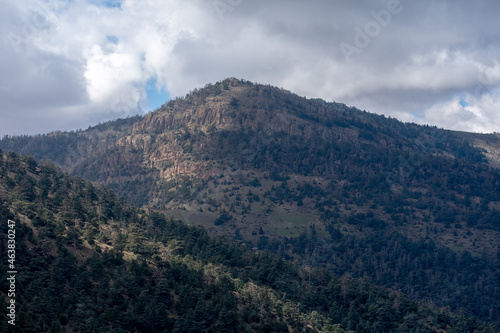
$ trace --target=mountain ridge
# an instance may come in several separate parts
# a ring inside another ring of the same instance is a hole
[[[499,271],[500,213],[500,171],[495,168],[499,136],[457,132],[401,122],[341,104],[300,97],[282,89],[235,79],[228,79],[193,91],[185,97],[172,100],[148,115],[102,124],[84,131],[34,137],[6,138],[0,141],[0,148],[51,160],[76,175],[110,187],[129,201],[149,209],[154,209],[196,225],[200,224],[212,235],[223,234],[241,243],[280,254],[286,258],[358,277],[368,277],[378,285],[402,291],[418,299],[428,297],[441,306],[462,307],[474,314],[491,320],[500,312],[494,278]],[[449,276],[450,267],[457,277]]]
[[[335,102],[328,102],[315,98],[307,99],[294,94],[286,90],[267,85],[255,84],[248,81],[230,78],[215,84],[207,84],[204,88],[196,89],[182,98],[178,97],[166,103],[158,109],[143,116],[136,116],[111,121],[74,132],[64,132],[58,131],[43,135],[4,137],[1,143],[5,150],[8,146],[8,140],[33,137],[57,137],[63,135],[78,135],[82,137],[93,138],[94,141],[105,139],[94,134],[98,132],[102,135],[103,131],[109,138],[115,134],[123,135],[123,133],[131,130],[136,133],[143,131],[148,127],[154,127],[157,131],[173,125],[174,117],[176,111],[185,114],[187,110],[178,104],[187,100],[193,102],[195,107],[199,107],[198,112],[211,112],[210,116],[206,114],[201,122],[185,122],[184,125],[204,127],[211,125],[219,126],[229,118],[235,118],[234,110],[228,110],[228,104],[234,107],[238,101],[230,100],[222,101],[222,98],[217,98],[220,94],[231,93],[230,97],[235,98],[232,89],[239,89],[251,87],[255,87],[257,91],[247,92],[250,96],[245,96],[254,99],[260,95],[268,96],[275,95],[284,100],[276,114],[279,119],[272,121],[267,113],[264,121],[259,118],[267,110],[259,109],[259,101],[254,102],[248,111],[259,112],[252,117],[260,120],[257,124],[247,119],[245,123],[236,125],[256,129],[266,129],[270,126],[278,124],[278,129],[283,130],[283,125],[289,125],[286,129],[288,134],[297,133],[296,129],[298,125],[287,123],[291,116],[296,114],[290,114],[290,105],[294,99],[313,103],[299,113],[305,120],[311,120],[317,123],[325,122],[325,112],[335,111],[337,113],[355,112],[350,119],[360,119],[360,113],[367,117],[361,121],[380,125],[381,121],[391,122],[394,126],[412,127],[421,129],[436,130],[441,133],[437,136],[445,136],[453,133],[466,135],[486,146],[495,145],[500,142],[498,134],[480,134],[439,129],[426,125],[418,125],[411,123],[402,123],[392,118],[369,113]],[[337,130],[349,129],[349,124],[343,119],[337,119]],[[207,96],[211,98],[219,108],[207,108],[204,100]],[[310,112],[312,107],[320,108],[325,106],[331,107],[315,113]],[[236,127],[234,122],[225,124],[229,129]],[[168,109],[172,109],[170,113],[168,119],[164,118]],[[302,131],[302,135],[311,135],[311,131]],[[493,150],[490,155],[494,156],[498,155],[498,151]],[[190,121],[193,114],[185,115]],[[217,125],[213,122],[217,118]],[[490,162],[496,159],[491,157]],[[68,169],[71,165],[65,165]],[[331,120],[328,125],[332,125]]]
[[[37,137],[5,138],[0,141],[0,148],[51,160],[78,176],[107,185],[134,203],[160,209],[211,210],[215,212],[234,210],[227,202],[238,203],[223,196],[237,186],[252,191],[251,183],[267,183],[259,194],[260,200],[287,177],[292,176],[296,187],[312,181],[320,181],[322,190],[329,184],[334,187],[344,187],[349,184],[367,182],[369,186],[378,186],[378,191],[398,193],[409,186],[420,195],[428,193],[430,184],[421,168],[434,163],[463,165],[463,170],[453,178],[462,177],[465,172],[492,174],[487,171],[485,150],[473,147],[472,140],[487,141],[484,135],[470,134],[466,137],[457,136],[463,133],[412,124],[404,124],[396,120],[372,114],[338,103],[329,103],[315,99],[306,99],[282,89],[231,78],[193,91],[185,97],[172,100],[156,111],[145,115],[99,125],[80,132],[56,133]],[[481,204],[475,197],[481,197],[487,188],[473,187],[472,178],[462,191],[451,190],[454,195]],[[492,180],[487,182],[492,194],[499,180]],[[265,200],[264,210],[274,209],[271,201]],[[499,139],[494,135],[489,135],[490,147]],[[457,171],[442,169],[443,178],[449,178],[448,173]],[[489,165],[494,164],[494,159],[490,158]],[[243,216],[247,208],[239,211]]]

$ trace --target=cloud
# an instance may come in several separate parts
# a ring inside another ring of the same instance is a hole
[[[194,88],[231,76],[280,86],[302,95],[343,102],[369,111],[397,117],[402,120],[430,124],[453,129],[476,131],[499,131],[500,123],[497,115],[500,86],[500,27],[497,23],[500,3],[493,0],[474,1],[439,1],[383,0],[354,2],[346,0],[329,1],[199,0],[186,1],[170,0],[105,0],[29,0],[18,2],[0,0],[4,9],[0,15],[0,28],[4,37],[0,57],[0,73],[4,79],[0,84],[0,134],[40,133],[52,130],[81,128],[105,120],[148,111],[159,104],[157,98],[184,95]],[[346,45],[350,45],[352,53],[346,54]]]
[[[497,113],[500,108],[500,101],[498,91],[493,94],[482,95],[479,99],[472,95],[462,96],[456,96],[448,101],[433,105],[423,112],[423,118],[428,122],[438,123],[445,127],[452,127],[457,130],[471,131],[476,132],[488,132],[488,129],[500,128],[500,115]],[[421,123],[421,118],[415,121]]]

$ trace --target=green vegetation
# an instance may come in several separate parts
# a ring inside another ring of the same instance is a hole
[[[74,178],[47,164],[39,165],[31,158],[10,153],[0,156],[0,220],[16,220],[18,282],[19,290],[16,301],[20,304],[15,331],[30,332],[251,332],[255,331],[276,332],[344,332],[352,329],[358,332],[427,332],[450,331],[496,332],[494,328],[469,317],[412,301],[408,297],[395,293],[389,293],[366,282],[346,275],[339,277],[325,269],[301,267],[287,262],[277,255],[251,251],[220,238],[211,238],[200,227],[189,227],[178,221],[165,218],[163,214],[141,210],[129,205],[108,190]],[[6,247],[6,223],[1,223],[0,246]],[[8,333],[12,328],[2,320],[1,330]],[[2,302],[5,309],[5,282],[2,278]],[[1,266],[0,276],[6,276],[6,265]]]
[[[119,251],[127,272],[132,259],[145,262],[155,278],[162,269],[154,256],[169,262],[173,255],[184,262],[187,256],[197,263],[219,265],[234,284],[233,295],[250,286],[250,282],[274,295],[276,301],[291,302],[307,327],[333,331],[337,329],[365,331],[384,331],[363,315],[369,309],[364,299],[354,302],[350,322],[345,315],[334,315],[333,307],[344,309],[354,301],[346,299],[345,304],[306,302],[304,297],[311,291],[281,291],[275,284],[250,277],[255,268],[253,262],[235,263],[216,251],[212,260],[205,256],[212,248],[197,248],[201,253],[179,252],[187,246],[184,237],[197,227],[162,239],[165,229],[178,224],[150,212],[155,210],[184,219],[191,225],[202,224],[212,235],[223,234],[239,243],[271,253],[303,267],[292,266],[298,277],[310,270],[353,282],[358,297],[363,285],[379,285],[381,294],[388,290],[416,301],[428,302],[500,326],[500,296],[498,286],[500,271],[500,170],[493,168],[495,155],[484,150],[500,146],[499,136],[456,132],[401,122],[341,104],[303,98],[281,89],[229,79],[192,92],[184,98],[176,98],[149,115],[110,122],[82,131],[27,137],[6,137],[0,141],[0,148],[52,161],[75,175],[100,185],[93,186],[70,177],[45,164],[39,165],[31,158],[10,153],[4,158],[2,183],[5,189],[0,195],[9,199],[5,206],[19,217],[26,216],[28,223],[51,244],[49,253],[56,258],[61,244],[77,259],[78,265],[86,265],[79,254],[102,256],[97,251]],[[422,318],[407,317],[418,324],[414,330],[453,330],[432,321],[424,328]],[[169,324],[186,314],[168,307],[167,316]],[[238,313],[236,320],[249,330],[257,323]],[[273,316],[290,328],[290,319],[273,309]],[[412,331],[411,326],[393,326],[386,331]],[[265,256],[244,250],[244,257]],[[179,299],[177,290],[170,294],[175,303]],[[26,174],[14,175],[20,165]],[[285,282],[305,287],[299,282],[292,279]],[[124,197],[118,199],[103,186]],[[209,327],[215,330],[216,321],[211,318]],[[197,299],[213,299],[212,295],[203,295]],[[50,261],[43,270],[53,270]],[[158,283],[154,278],[148,292]],[[125,201],[143,209],[132,208]]]
[[[218,226],[223,224],[231,220],[232,218],[231,214],[230,216],[226,211],[223,211],[221,215],[213,222],[214,224],[214,225]]]

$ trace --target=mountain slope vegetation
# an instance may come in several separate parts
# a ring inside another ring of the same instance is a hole
[[[194,225],[201,225],[212,235],[225,235],[241,244],[276,253],[289,260],[342,275],[347,274],[406,294],[415,299],[424,300],[500,324],[500,291],[497,284],[500,276],[500,173],[498,169],[499,136],[457,132],[404,123],[341,104],[303,98],[282,89],[235,79],[228,79],[193,91],[185,97],[174,99],[152,113],[99,125],[83,131],[20,137],[6,137],[0,141],[0,148],[52,161],[75,175],[110,188],[131,203],[176,217]]]
[[[211,238],[201,227],[190,227],[156,212],[134,208],[106,189],[70,176],[50,164],[39,164],[32,158],[9,153],[0,155],[0,219],[16,221],[17,316],[15,328],[2,321],[2,332],[133,332],[344,332],[348,330],[359,332],[383,331],[388,332],[496,332],[495,328],[463,315],[458,315],[434,306],[417,303],[398,293],[390,293],[347,275],[339,277],[324,269],[298,266],[287,262],[277,255],[253,251],[220,238]],[[0,246],[7,247],[7,223],[1,223]],[[6,279],[2,278],[2,307],[6,308]],[[2,264],[0,275],[6,277],[7,268]]]

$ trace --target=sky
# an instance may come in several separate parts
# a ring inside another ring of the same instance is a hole
[[[500,1],[496,0],[369,0],[68,0],[0,0],[0,100],[0,136],[45,133],[50,131],[83,129],[104,121],[150,112],[172,98],[185,95],[196,88],[231,77],[278,86],[303,96],[339,102],[364,110],[410,122],[433,125],[449,129],[479,132],[500,132]]]

